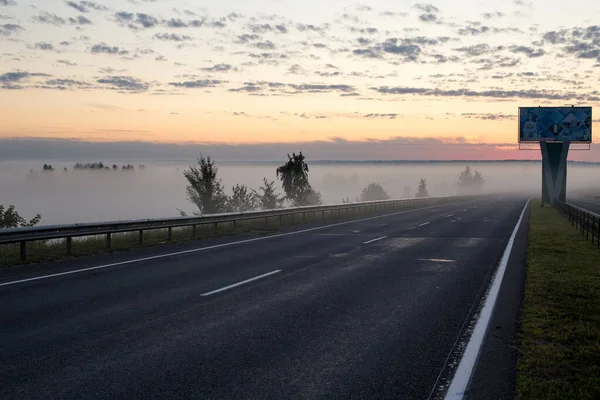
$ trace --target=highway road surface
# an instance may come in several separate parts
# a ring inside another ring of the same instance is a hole
[[[5,273],[0,280],[0,399],[275,399],[304,398],[424,399],[438,397],[461,357],[461,346],[469,336],[469,331],[527,199],[492,197],[353,220],[330,221],[317,225],[305,225],[269,237],[244,235],[200,241],[180,247],[165,247],[91,257],[58,264],[51,270],[35,266],[14,276]]]
[[[600,215],[600,200],[593,199],[588,197],[567,197],[567,202],[583,208],[592,212]]]

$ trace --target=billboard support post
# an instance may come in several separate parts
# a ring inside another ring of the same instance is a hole
[[[545,201],[554,206],[558,201],[566,203],[567,162],[567,158],[570,145],[570,142],[566,141],[561,143],[548,143],[541,140],[540,145],[542,156],[542,207]]]

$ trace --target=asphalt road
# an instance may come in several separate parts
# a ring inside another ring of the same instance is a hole
[[[0,399],[95,399],[136,398],[245,399],[332,398],[425,399],[450,377],[459,354],[455,345],[468,337],[468,328],[527,199],[495,197],[358,220],[307,231],[248,241],[246,236],[200,242],[204,250],[7,285],[15,276],[0,281]],[[97,256],[56,267],[59,272],[99,266]],[[130,254],[112,256],[130,260]]]
[[[597,214],[600,214],[600,201],[587,197],[572,197],[574,198],[567,197],[567,202],[571,203]]]

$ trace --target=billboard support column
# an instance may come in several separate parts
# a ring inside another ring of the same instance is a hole
[[[553,205],[558,201],[565,202],[566,198],[567,166],[567,158],[570,145],[568,141],[561,143],[548,143],[541,140],[540,147],[542,154],[542,205],[546,202]]]

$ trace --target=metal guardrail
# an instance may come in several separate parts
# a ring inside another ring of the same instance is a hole
[[[555,207],[563,217],[567,218],[572,225],[579,229],[581,233],[585,235],[587,240],[591,238],[592,244],[596,243],[599,250],[600,248],[600,215],[587,210],[581,207],[568,203],[562,202],[558,202]]]
[[[219,224],[228,223],[232,224],[235,232],[237,221],[264,220],[267,226],[270,218],[278,218],[281,226],[283,217],[291,216],[293,224],[295,216],[303,215],[299,222],[305,220],[307,215],[312,213],[313,221],[319,214],[322,220],[327,212],[332,217],[336,211],[338,217],[349,216],[360,213],[373,212],[399,208],[415,205],[422,205],[440,203],[447,201],[458,201],[469,198],[475,198],[474,194],[463,196],[454,196],[376,201],[318,206],[310,206],[261,211],[238,213],[215,214],[203,216],[154,219],[61,225],[8,229],[0,229],[0,246],[19,243],[21,261],[25,261],[27,257],[27,242],[57,239],[66,239],[66,255],[72,255],[73,238],[87,236],[106,235],[106,249],[111,249],[111,235],[116,233],[139,232],[139,246],[144,244],[144,231],[160,229],[168,229],[167,241],[172,241],[172,228],[192,227],[192,238],[196,238],[196,226],[211,224],[215,227],[213,232],[217,233]]]

